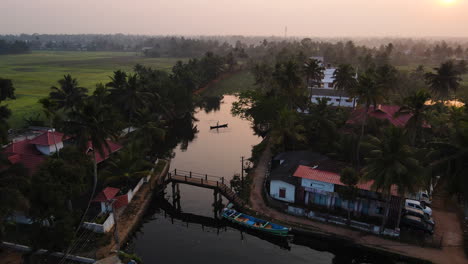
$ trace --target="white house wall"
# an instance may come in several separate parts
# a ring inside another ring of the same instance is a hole
[[[63,148],[63,142],[58,142],[55,146],[55,144],[48,146],[39,145],[35,145],[37,150],[41,152],[42,154],[47,155],[51,155],[51,154],[56,152],[57,148],[59,150]]]
[[[275,199],[291,203],[295,203],[295,186],[286,182],[277,180],[272,180],[270,183],[270,196]],[[279,197],[279,191],[281,188],[285,188],[286,192],[285,198],[283,198]]]
[[[351,107],[355,106],[354,105],[354,100],[349,101],[351,102],[346,101],[350,98],[342,96],[340,100],[340,97],[338,96],[323,96],[313,95],[312,98],[312,103],[318,103],[318,98],[329,98],[328,105],[336,106]],[[340,102],[341,99],[341,104]]]

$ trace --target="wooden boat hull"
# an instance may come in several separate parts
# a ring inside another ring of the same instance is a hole
[[[222,124],[224,125],[210,126],[210,129],[224,128],[229,126],[227,125],[229,124]]]
[[[290,228],[275,224],[270,222],[237,212],[236,210],[232,209],[225,208],[222,213],[222,216],[226,219],[232,222],[240,225],[250,229],[256,230],[270,234],[278,236],[287,236],[290,230]]]

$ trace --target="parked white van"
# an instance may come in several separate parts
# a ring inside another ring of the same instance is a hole
[[[426,191],[421,190],[421,191],[411,194],[409,194],[406,198],[418,201],[423,202],[427,205],[431,205],[432,202],[430,196],[428,192]]]
[[[428,206],[422,204],[418,201],[409,199],[406,199],[405,204],[406,207],[418,209],[422,210],[422,211],[430,216],[432,216],[432,209]]]

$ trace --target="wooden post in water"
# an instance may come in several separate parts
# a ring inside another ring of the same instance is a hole
[[[214,201],[213,206],[214,218],[217,219],[218,219],[218,205],[217,198],[218,190],[216,189],[214,189]]]
[[[173,206],[174,208],[176,203],[176,199],[175,184],[176,186],[175,182],[172,182],[172,200]]]
[[[181,211],[180,198],[181,198],[180,193],[180,189],[179,184],[176,184],[176,189],[177,195],[176,204],[177,208],[176,206],[177,211],[181,212],[179,211]]]

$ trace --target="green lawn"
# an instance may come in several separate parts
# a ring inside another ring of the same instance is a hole
[[[70,73],[73,77],[78,79],[80,86],[87,87],[91,92],[94,88],[96,83],[103,82],[107,82],[113,71],[120,69],[127,71],[131,71],[134,65],[139,64],[155,68],[169,71],[178,59],[174,58],[147,58],[140,56],[133,52],[67,52],[42,51],[21,55],[6,55],[0,56],[0,78],[12,79],[16,90],[17,99],[5,102],[9,106],[13,113],[9,121],[12,128],[21,127],[24,123],[24,118],[36,113],[40,112],[40,107],[36,102],[41,98],[47,96],[50,87],[56,85],[57,81],[65,75]]]
[[[254,84],[255,82],[254,77],[249,71],[245,70],[233,74],[226,78],[212,85],[206,90],[203,93],[203,95],[208,96],[216,96],[228,94],[233,94],[252,89],[254,89]]]

